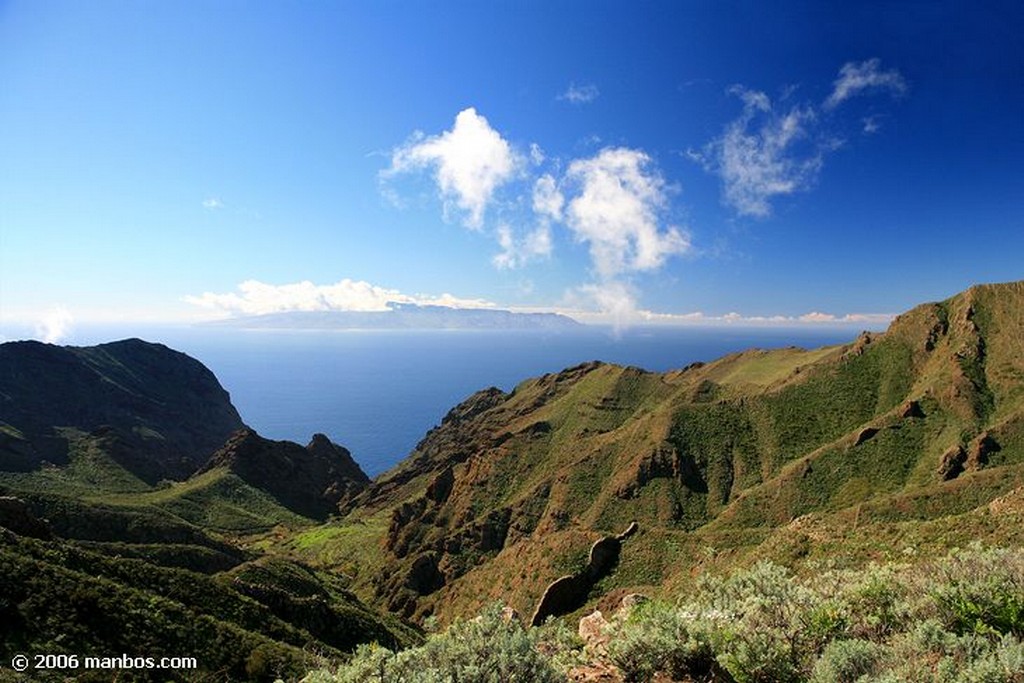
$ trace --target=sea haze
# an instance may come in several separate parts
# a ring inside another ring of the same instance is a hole
[[[663,371],[752,347],[773,348],[795,345],[808,348],[851,341],[858,331],[848,328],[634,328],[618,334],[609,329],[589,327],[576,331],[313,331],[227,330],[193,327],[165,327],[144,329],[80,328],[65,344],[88,345],[133,336],[165,344],[199,359],[219,377],[245,422],[266,437],[307,443],[312,434],[320,431],[347,448],[371,477],[397,464],[450,408],[477,390],[493,385],[508,391],[524,379],[595,359]]]

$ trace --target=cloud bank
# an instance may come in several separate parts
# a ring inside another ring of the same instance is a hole
[[[369,312],[390,310],[389,303],[396,303],[443,306],[457,308],[488,308],[496,305],[486,300],[461,298],[445,293],[439,296],[423,295],[408,295],[396,290],[346,278],[333,284],[317,285],[309,281],[280,285],[267,284],[256,280],[247,280],[238,285],[237,291],[220,294],[206,292],[198,296],[186,296],[184,301],[204,308],[233,315],[257,315],[293,311],[350,311]]]

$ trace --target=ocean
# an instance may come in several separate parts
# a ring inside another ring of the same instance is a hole
[[[88,345],[133,336],[159,342],[193,356],[210,368],[227,390],[245,422],[266,438],[292,440],[304,444],[318,431],[346,447],[371,477],[396,465],[451,407],[476,391],[493,385],[507,391],[525,379],[595,359],[662,372],[749,348],[775,348],[793,345],[808,348],[851,341],[860,330],[835,327],[791,328],[634,328],[618,333],[610,329],[594,328],[570,332],[500,331],[256,331],[181,327],[132,328],[80,328],[62,344]]]

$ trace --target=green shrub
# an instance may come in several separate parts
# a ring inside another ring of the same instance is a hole
[[[1013,634],[1019,637],[1024,636],[1024,553],[1005,549],[983,549],[978,545],[965,550],[954,551],[936,565],[937,575],[942,578],[930,590],[938,607],[940,616],[946,624],[958,633],[972,632],[984,635],[998,635]]]
[[[903,629],[911,619],[913,609],[909,602],[909,590],[902,578],[909,569],[901,565],[872,565],[849,576],[840,597],[848,606],[850,618],[849,633],[854,637],[878,642]]]
[[[706,636],[691,614],[664,603],[651,601],[635,608],[627,620],[612,631],[608,647],[609,658],[619,668],[626,682],[650,681],[657,672],[664,672],[677,679],[686,675],[702,676],[710,672],[714,664],[714,655]]]
[[[718,663],[739,683],[781,683],[800,680],[814,655],[814,644],[803,626],[818,600],[811,590],[792,579],[784,568],[768,562],[763,562],[746,571],[739,572],[726,579],[708,579],[701,582],[694,610],[706,624]]]
[[[854,683],[864,676],[877,673],[884,659],[886,649],[868,640],[854,639],[850,640],[837,640],[828,644],[814,667],[811,679],[812,683]]]
[[[500,605],[493,605],[476,619],[456,623],[443,633],[431,636],[424,645],[395,653],[379,646],[361,646],[348,664],[332,674],[317,672],[309,680],[316,683],[507,683],[551,683],[564,680],[551,663],[535,646],[536,632],[527,631],[515,620],[503,619]]]
[[[994,648],[966,666],[957,679],[957,683],[1024,683],[1024,644],[1013,636],[1004,636]]]

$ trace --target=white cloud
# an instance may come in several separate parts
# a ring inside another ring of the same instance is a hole
[[[430,168],[434,169],[434,177],[447,211],[449,202],[454,201],[455,205],[467,213],[464,224],[478,230],[482,225],[484,213],[497,188],[514,177],[521,162],[510,145],[474,108],[467,108],[457,115],[452,129],[441,134],[425,138],[421,135],[393,152],[391,167],[382,173],[385,178],[401,173]]]
[[[567,224],[578,240],[588,244],[594,268],[600,279],[608,280],[627,272],[652,270],[660,267],[668,256],[690,250],[689,238],[676,227],[659,228],[659,216],[666,204],[665,183],[656,171],[649,170],[651,159],[641,151],[625,148],[606,148],[592,158],[576,160],[570,164],[566,177],[580,186],[580,193],[569,202],[566,213]]]
[[[549,174],[544,174],[535,181],[532,197],[532,205],[534,212],[541,216],[555,220],[561,220],[564,203],[564,197],[558,188],[557,182],[554,177]]]
[[[250,279],[237,286],[238,291],[221,294],[206,292],[199,296],[186,296],[184,301],[198,306],[231,314],[254,315],[293,311],[360,311],[365,312],[389,310],[389,303],[408,303],[422,305],[437,305],[458,308],[485,308],[495,306],[492,302],[480,299],[463,299],[447,293],[437,296],[404,294],[398,290],[377,286],[364,281],[357,281],[346,278],[330,285],[316,285],[309,281],[280,285],[273,285]]]
[[[906,91],[905,81],[896,69],[881,71],[878,58],[859,63],[850,62],[843,65],[830,95],[820,107],[809,104],[794,106],[784,111],[763,92],[735,86],[728,90],[743,102],[743,111],[737,119],[727,125],[722,135],[699,150],[687,151],[687,156],[721,178],[723,185],[723,201],[741,215],[765,217],[772,213],[772,199],[808,189],[815,181],[827,154],[840,148],[842,141],[823,132],[824,122],[818,119],[821,108],[829,110],[867,90],[887,89],[896,95]],[[870,135],[880,128],[877,115],[861,119],[863,133]],[[780,100],[786,101],[796,89],[791,87],[785,90]]]
[[[552,251],[552,240],[550,227],[547,222],[543,222],[521,238],[517,238],[510,227],[504,223],[497,228],[497,239],[502,251],[492,258],[492,262],[498,269],[512,269],[520,267],[533,260],[549,256]]]
[[[575,83],[571,83],[567,90],[558,96],[559,100],[567,101],[573,104],[583,104],[593,102],[600,94],[598,87],[592,84],[576,85]]]
[[[735,311],[717,315],[709,315],[699,311],[684,313],[666,313],[642,309],[636,306],[636,292],[628,288],[623,290],[612,287],[585,286],[580,289],[600,310],[563,307],[553,311],[563,313],[580,321],[592,324],[610,324],[620,328],[628,325],[695,326],[703,327],[716,326],[788,327],[839,326],[855,325],[875,329],[884,328],[895,318],[894,314],[877,313],[837,315],[817,312],[800,315],[744,315]]]
[[[46,343],[56,343],[63,339],[68,334],[74,321],[72,314],[64,306],[56,306],[43,313],[36,322],[36,336]]]
[[[729,90],[743,101],[744,108],[741,116],[728,125],[723,135],[706,146],[701,153],[690,152],[691,158],[699,159],[707,170],[720,176],[723,183],[724,201],[742,215],[765,217],[771,214],[771,198],[782,195],[788,195],[807,188],[812,183],[821,167],[824,153],[830,149],[810,139],[809,128],[817,118],[812,108],[794,107],[783,115],[777,114],[765,93],[736,86]]]
[[[224,204],[219,198],[215,197],[208,197],[202,201],[202,205],[205,209],[210,210],[218,210],[224,208]]]
[[[897,95],[904,93],[907,87],[902,75],[895,69],[880,71],[880,61],[877,57],[860,63],[848,62],[841,67],[838,78],[834,82],[832,92],[823,105],[827,109],[833,109],[849,98],[856,96],[867,90],[889,90],[892,94]]]

